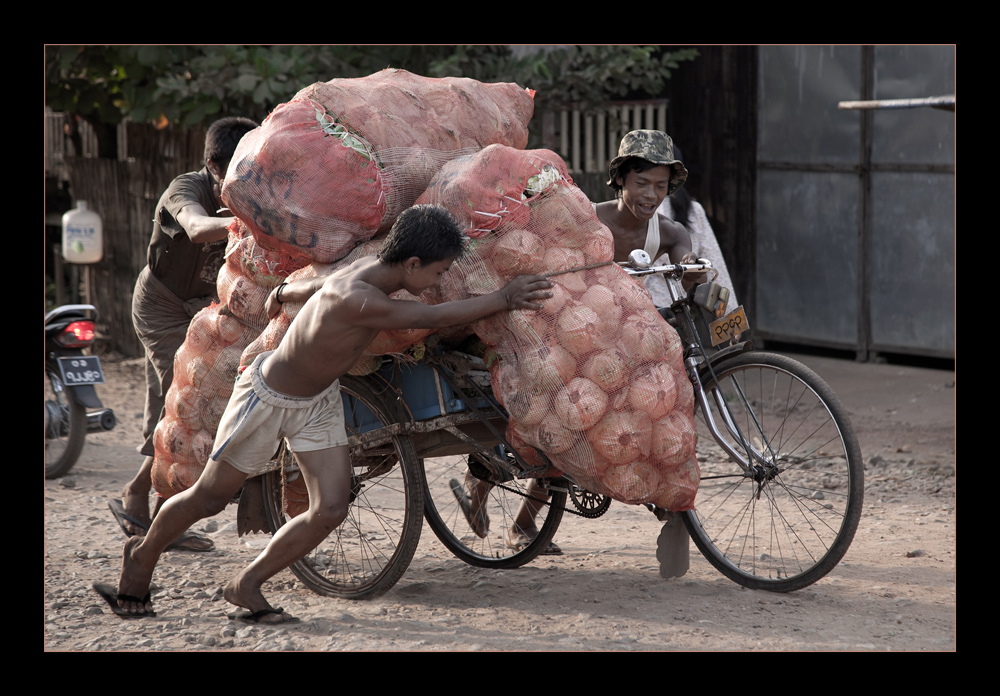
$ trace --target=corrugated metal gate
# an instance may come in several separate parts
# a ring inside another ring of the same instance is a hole
[[[955,46],[781,46],[760,48],[758,108],[757,289],[756,334],[765,339],[855,350],[862,360],[880,352],[955,357],[955,244],[954,113],[934,108],[878,109],[837,109],[840,101],[900,99],[955,94]]]

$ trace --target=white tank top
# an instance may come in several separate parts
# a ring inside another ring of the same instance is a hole
[[[648,221],[646,238],[644,248],[647,254],[655,261],[660,248],[660,233],[658,219],[658,214],[654,214],[652,218]],[[591,203],[596,213],[596,203]]]

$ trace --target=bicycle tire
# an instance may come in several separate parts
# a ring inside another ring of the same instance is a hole
[[[488,534],[482,539],[473,532],[451,488],[450,480],[464,482],[467,469],[466,458],[454,456],[424,460],[424,478],[426,485],[424,497],[424,517],[434,533],[444,546],[465,563],[478,567],[502,569],[518,568],[532,561],[547,548],[554,536],[562,519],[567,497],[566,490],[553,490],[547,505],[543,505],[539,513],[544,518],[534,539],[522,548],[508,548],[505,538],[507,530],[513,526],[521,503],[527,494],[532,479],[517,479],[494,485],[489,491],[486,505],[490,523]]]
[[[406,435],[394,435],[389,444],[364,455],[354,439],[362,430],[398,422],[398,413],[370,382],[361,377],[343,376],[340,384],[348,434],[352,441],[352,497],[347,518],[310,554],[289,566],[295,576],[317,594],[347,599],[371,599],[382,595],[392,588],[406,571],[418,545],[421,531],[424,487],[422,470],[411,439]],[[287,520],[282,504],[281,470],[264,474],[265,509],[272,533],[277,531]]]
[[[773,353],[749,352],[726,358],[713,366],[714,376],[704,367],[701,380],[710,403],[719,387],[740,430],[749,437],[762,456],[757,459],[757,481],[747,475],[726,454],[705,456],[700,451],[701,484],[696,500],[696,509],[683,514],[689,533],[704,557],[725,576],[748,588],[787,593],[810,585],[829,573],[844,558],[857,529],[863,506],[863,463],[860,448],[849,417],[831,388],[812,370],[791,358]],[[716,444],[704,425],[704,414],[699,407],[699,443]],[[717,422],[724,432],[716,405],[711,406]],[[739,441],[728,434],[731,444]]]
[[[76,463],[84,447],[87,428],[87,412],[84,406],[69,396],[59,376],[53,371],[46,369],[46,377],[47,383],[45,395],[46,412],[53,411],[61,423],[49,423],[44,444],[45,479],[54,479],[66,475]]]

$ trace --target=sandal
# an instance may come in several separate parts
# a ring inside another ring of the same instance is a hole
[[[524,532],[519,532],[513,533],[513,530],[509,530],[505,536],[505,543],[506,547],[520,553],[531,544],[534,539],[533,537],[529,538]],[[548,545],[539,555],[562,555],[563,551],[554,541],[550,541]]]
[[[480,538],[485,538],[489,531],[489,520],[485,511],[481,507],[474,513],[472,509],[472,502],[471,498],[467,493],[462,483],[453,478],[449,480],[449,484],[454,495],[472,531]]]

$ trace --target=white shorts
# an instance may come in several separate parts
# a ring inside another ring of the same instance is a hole
[[[210,459],[228,464],[239,471],[252,475],[260,473],[272,459],[283,437],[293,452],[312,451],[347,445],[348,439],[345,426],[343,405],[338,379],[321,393],[311,397],[298,397],[286,395],[271,389],[264,381],[261,374],[262,365],[273,350],[257,355],[254,361],[238,378],[229,402],[220,422]]]

